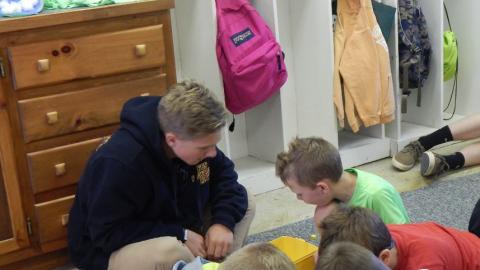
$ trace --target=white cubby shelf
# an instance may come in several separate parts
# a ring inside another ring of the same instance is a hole
[[[259,194],[282,187],[282,182],[274,177],[274,164],[277,154],[287,148],[289,141],[295,137],[320,136],[338,147],[345,167],[355,166],[387,157],[395,153],[411,140],[428,133],[445,124],[443,120],[443,59],[442,36],[444,24],[443,19],[443,8],[441,0],[419,0],[427,19],[432,48],[430,75],[422,91],[422,106],[416,107],[416,90],[408,99],[408,109],[406,115],[400,112],[401,91],[399,87],[398,52],[398,20],[396,19],[387,42],[389,49],[396,107],[395,120],[385,125],[376,125],[368,128],[362,127],[358,133],[351,132],[348,128],[342,129],[338,128],[333,102],[333,70],[334,56],[331,1],[307,0],[298,1],[278,0],[252,0],[251,2],[269,25],[285,52],[288,75],[288,80],[279,91],[264,103],[245,113],[234,116],[237,124],[233,133],[226,129],[219,147],[235,162],[240,181],[255,194]],[[216,30],[215,0],[201,1],[175,0],[175,7],[172,11],[177,75],[178,79],[193,78],[206,84],[222,100],[224,99],[222,78],[218,66],[215,52]],[[382,3],[397,7],[397,0],[383,0]]]

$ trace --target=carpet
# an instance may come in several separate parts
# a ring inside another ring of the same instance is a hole
[[[403,193],[401,195],[412,223],[417,223],[427,221],[433,221],[448,226],[464,230],[468,229],[468,224],[472,210],[476,203],[480,198],[480,174],[473,174],[471,175],[456,178],[445,181],[438,181],[420,189]],[[302,238],[317,245],[319,240],[312,240],[310,235],[315,234],[314,226],[311,219],[307,219],[271,230],[249,236],[246,243],[269,241],[283,235],[287,235]]]

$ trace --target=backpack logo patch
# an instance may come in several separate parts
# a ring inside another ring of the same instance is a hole
[[[231,36],[230,38],[236,47],[237,47],[256,36],[254,34],[249,27],[245,29]]]

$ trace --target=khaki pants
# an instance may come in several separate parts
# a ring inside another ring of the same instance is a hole
[[[130,244],[112,253],[109,260],[108,270],[171,270],[173,266],[177,261],[182,260],[189,262],[195,258],[188,248],[180,241],[173,237],[161,237]],[[248,208],[244,217],[241,221],[237,223],[234,229],[234,241],[231,252],[232,252],[242,247],[247,237],[250,226],[255,214],[255,204],[252,196],[248,193]]]

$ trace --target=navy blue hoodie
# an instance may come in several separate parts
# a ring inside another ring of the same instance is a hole
[[[222,224],[233,230],[236,223],[242,219],[246,211],[248,202],[245,188],[238,183],[233,163],[218,148],[216,157],[207,159],[194,166],[190,166],[178,159],[168,159],[164,151],[164,135],[160,127],[157,115],[157,107],[160,97],[137,97],[127,102],[122,110],[120,129],[92,155],[78,184],[75,200],[70,213],[68,229],[68,240],[71,259],[74,265],[82,269],[107,269],[110,254],[125,245],[162,236],[173,236],[182,241],[185,227],[198,232],[202,229],[204,212],[207,205],[211,206],[213,224]]]

